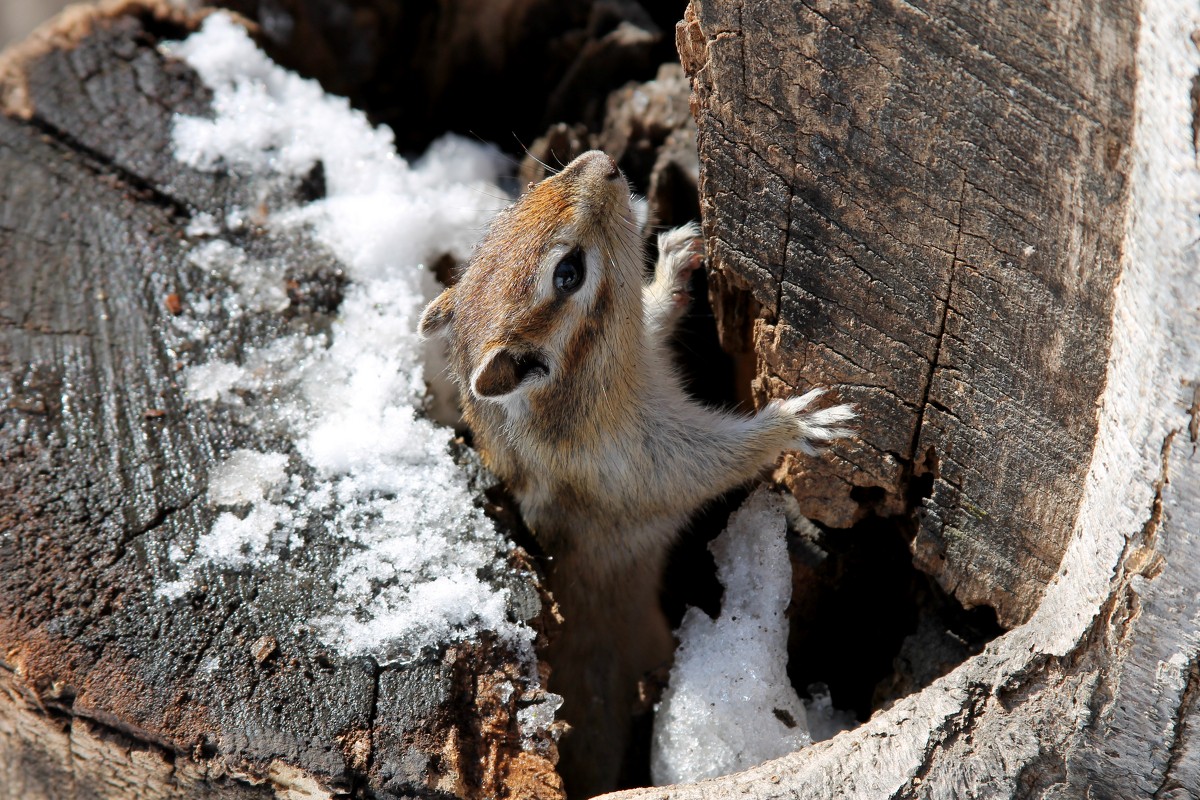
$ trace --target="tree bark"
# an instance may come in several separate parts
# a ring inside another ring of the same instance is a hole
[[[761,395],[788,393],[812,383],[834,383],[863,410],[862,444],[821,474],[791,464],[787,480],[810,513],[840,525],[856,519],[855,499],[874,500],[877,513],[902,513],[915,501],[919,520],[913,558],[967,604],[990,604],[1010,630],[958,668],[852,731],[738,775],[700,784],[626,793],[626,798],[1200,798],[1199,668],[1200,562],[1200,320],[1194,92],[1200,61],[1191,39],[1200,24],[1195,8],[1156,0],[1088,8],[1070,0],[1047,4],[885,3],[866,6],[795,3],[730,5],[694,0],[677,33],[700,130],[702,204],[712,259],[726,287],[743,288],[763,310],[753,334]],[[922,472],[934,476],[927,498],[910,494]],[[725,314],[726,335],[735,341],[745,319]]]
[[[685,64],[695,79],[706,227],[716,274],[749,291],[763,310],[764,325],[754,335],[761,395],[800,391],[809,383],[842,385],[868,421],[862,447],[819,476],[792,461],[786,479],[812,517],[843,527],[867,513],[903,513],[922,475],[933,481],[913,551],[921,565],[968,605],[991,605],[1007,626],[1027,620],[1066,549],[1096,431],[1095,402],[1101,392],[1127,200],[1137,30],[1134,3],[1117,3],[1094,15],[1069,2],[1035,13],[1001,4],[986,15],[972,11],[973,4],[890,4],[824,9],[802,3],[769,3],[739,10],[725,4],[697,3],[680,39]]]
[[[0,555],[0,798],[315,797],[349,796],[562,797],[549,741],[540,753],[523,745],[516,712],[536,699],[516,653],[497,640],[448,642],[410,663],[381,666],[368,657],[345,657],[316,639],[307,625],[334,603],[330,572],[349,545],[307,530],[307,544],[278,569],[215,572],[210,583],[174,602],[156,594],[169,547],[210,530],[216,513],[203,499],[212,465],[232,447],[277,450],[295,446],[241,422],[236,414],[188,402],[177,383],[170,320],[183,302],[208,295],[216,278],[189,263],[186,226],[197,211],[223,218],[234,206],[249,209],[319,193],[314,183],[276,176],[200,173],[173,160],[170,135],[173,114],[206,114],[209,96],[191,68],[158,52],[161,39],[186,37],[198,19],[151,0],[76,8],[3,59],[0,128]],[[207,345],[213,357],[237,355],[285,329],[315,330],[328,325],[338,293],[336,282],[324,287],[332,302],[224,319]],[[250,229],[243,246],[263,258],[287,259],[299,284],[336,273],[334,258],[310,241]],[[515,617],[532,622],[539,613],[539,588],[519,552],[493,579],[511,588]]]

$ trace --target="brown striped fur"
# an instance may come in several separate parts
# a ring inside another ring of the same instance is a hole
[[[806,448],[849,433],[834,425],[853,416],[846,406],[810,411],[811,397],[771,403],[751,418],[707,408],[684,394],[666,343],[686,300],[685,279],[699,261],[694,225],[659,236],[660,252],[654,283],[644,286],[642,238],[630,210],[628,185],[609,156],[594,150],[579,157],[558,174],[534,186],[497,218],[473,254],[458,284],[445,290],[423,313],[421,332],[447,336],[451,372],[459,386],[463,411],[485,461],[506,483],[518,501],[525,521],[551,558],[548,581],[564,615],[563,630],[546,657],[553,669],[549,687],[564,696],[563,714],[574,730],[562,741],[560,769],[573,798],[579,798],[616,788],[639,678],[669,661],[673,644],[657,598],[665,556],[679,529],[702,503],[756,476],[788,447]],[[586,278],[577,293],[557,297],[550,281],[558,258],[575,246],[586,253]],[[536,358],[549,368],[517,384],[522,359]]]

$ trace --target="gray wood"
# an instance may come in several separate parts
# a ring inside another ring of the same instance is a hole
[[[186,224],[196,210],[223,215],[231,207],[307,196],[314,187],[290,178],[195,173],[172,160],[169,138],[173,113],[203,114],[209,98],[190,69],[159,54],[158,40],[185,35],[196,21],[162,4],[135,2],[75,11],[60,20],[53,36],[36,39],[1,64],[5,116],[0,116],[0,464],[0,798],[261,797],[291,791],[313,797],[366,793],[388,798],[429,792],[448,797],[561,797],[552,772],[552,743],[542,756],[523,750],[515,712],[535,688],[504,692],[490,685],[519,673],[517,655],[495,642],[446,643],[411,663],[381,667],[369,658],[345,658],[318,640],[305,624],[335,603],[329,576],[346,547],[313,524],[304,547],[287,553],[276,570],[207,570],[203,589],[172,601],[155,595],[168,546],[208,532],[216,512],[203,501],[209,468],[233,447],[294,450],[287,438],[254,430],[236,412],[185,402],[168,349],[184,346],[169,324],[169,294],[202,297],[219,279],[187,263]],[[327,311],[299,308],[215,320],[219,332],[198,356],[231,357],[287,329],[315,329],[328,324]],[[319,281],[337,268],[330,255],[309,241],[250,230],[241,245],[257,255],[287,258],[296,277]],[[514,588],[513,616],[529,620],[539,613],[538,589],[526,564],[496,577]],[[218,669],[200,668],[210,656],[220,656]]]
[[[764,311],[753,341],[759,359],[758,398],[794,394],[813,384],[832,384],[862,409],[862,446],[813,470],[808,460],[789,460],[785,479],[810,516],[843,527],[869,513],[904,514],[921,475],[934,480],[913,548],[917,563],[968,606],[991,605],[1007,627],[1027,620],[1067,547],[1094,438],[1127,195],[1137,4],[1115,1],[1094,12],[1073,1],[1047,4],[937,2],[815,5],[799,2],[735,4],[697,0],[680,35],[681,55],[694,81],[702,175],[702,202],[713,271],[726,296],[744,288]],[[735,313],[722,321],[734,340],[749,322]]]

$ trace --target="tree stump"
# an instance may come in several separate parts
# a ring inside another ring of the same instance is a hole
[[[860,443],[820,462],[788,460],[779,473],[809,516],[842,528],[870,518],[913,528],[913,559],[964,605],[991,608],[1008,631],[956,669],[853,730],[737,776],[622,795],[647,798],[1199,797],[1200,570],[1200,338],[1195,97],[1199,13],[1161,0],[1086,8],[1074,0],[1043,5],[885,2],[867,7],[773,1],[739,6],[694,0],[676,40],[692,84],[713,302],[726,346],[756,360],[756,400],[831,384],[863,411]],[[211,466],[226,449],[288,446],[183,398],[163,334],[180,286],[203,293],[213,278],[187,266],[187,219],[320,192],[320,175],[298,181],[189,170],[170,156],[170,116],[207,113],[208,97],[192,72],[155,48],[192,30],[197,19],[160,3],[127,1],[73,13],[0,63],[0,493],[0,797],[561,796],[549,743],[530,749],[519,737],[519,712],[540,699],[503,643],[489,637],[446,645],[414,661],[382,665],[323,647],[303,625],[332,600],[327,577],[340,545],[320,541],[280,572],[225,572],[172,608],[155,590],[167,549],[209,530],[215,513],[203,500]],[[211,346],[227,353],[252,348],[285,326],[326,326],[340,298],[335,259],[308,240],[262,236],[245,246],[290,261],[296,290],[288,312],[245,317]],[[492,577],[512,592],[514,619],[544,619],[537,583],[519,551],[498,554]],[[644,53],[651,40],[628,30],[588,49],[574,41],[562,64],[593,62],[621,75],[620,53]],[[579,119],[528,119],[530,130]],[[587,79],[582,66],[549,86]]]
[[[334,604],[333,570],[351,549],[311,525],[305,546],[285,553],[273,569],[214,569],[199,575],[195,590],[175,597],[161,593],[170,548],[211,530],[217,512],[204,500],[213,466],[232,448],[293,449],[285,434],[264,432],[227,410],[189,401],[182,390],[170,320],[190,298],[204,298],[221,280],[188,260],[190,219],[320,195],[320,181],[188,168],[171,156],[173,114],[207,115],[209,94],[190,67],[158,50],[161,40],[184,38],[199,20],[166,3],[137,0],[73,9],[3,59],[0,128],[0,543],[0,795],[6,798],[313,797],[562,797],[550,739],[523,736],[518,716],[540,702],[539,687],[510,645],[490,635],[447,641],[394,664],[347,656],[317,637],[310,624]],[[302,237],[269,233],[250,225],[241,245],[263,258],[286,259],[295,292],[288,308],[216,318],[209,355],[244,353],[284,329],[303,331],[327,327],[341,297],[333,255]],[[537,624],[542,605],[534,572],[520,551],[499,549],[486,579],[508,591],[512,619]],[[475,489],[480,506],[488,502],[481,472]]]
[[[694,0],[677,32],[698,122],[704,221],[727,342],[746,342],[758,357],[760,398],[833,382],[863,410],[862,445],[820,472],[789,464],[784,478],[810,515],[843,526],[865,514],[918,516],[913,558],[967,605],[991,605],[1008,631],[963,665],[856,729],[744,773],[700,784],[624,794],[629,798],[1200,797],[1200,641],[1196,637],[1200,543],[1200,339],[1195,90],[1200,58],[1192,39],[1200,23],[1196,10],[1163,1],[1087,8],[1072,0],[1040,5],[946,3],[819,4],[782,2],[738,5]]]

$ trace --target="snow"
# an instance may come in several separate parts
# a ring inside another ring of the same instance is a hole
[[[221,239],[212,239],[194,249],[189,256],[190,263],[227,280],[239,289],[238,296],[240,305],[252,310],[271,311],[282,311],[288,307],[289,301],[285,288],[285,277],[286,265],[281,262],[264,262],[251,259],[244,250]],[[193,222],[188,229],[201,231],[210,229],[206,221],[197,226]]]
[[[211,562],[222,565],[237,566],[248,563],[255,558],[263,562],[274,560],[274,554],[268,553],[271,534],[278,524],[289,520],[290,515],[288,507],[275,504],[262,503],[254,505],[245,518],[226,512],[219,515],[210,532],[198,541],[197,550],[205,554]]]
[[[523,735],[532,739],[538,732],[550,729],[555,720],[555,714],[562,704],[561,697],[547,693],[545,701],[532,704],[518,710],[518,723]]]
[[[809,684],[807,690],[812,699],[805,703],[807,722],[811,739],[815,742],[827,740],[844,731],[850,730],[858,726],[858,721],[852,712],[835,708],[832,703],[832,697],[826,684]]]
[[[295,577],[336,587],[334,603],[307,624],[332,648],[384,664],[418,658],[426,648],[492,631],[519,649],[534,677],[533,631],[512,619],[509,592],[482,577],[507,571],[510,546],[474,502],[466,474],[449,455],[454,431],[429,419],[428,385],[439,382],[440,356],[416,335],[418,314],[440,288],[427,267],[446,253],[462,262],[494,213],[508,201],[498,183],[504,163],[495,148],[447,136],[410,164],[395,153],[390,129],[373,127],[345,101],[272,64],[228,16],[216,12],[198,33],[166,49],[191,64],[213,92],[212,116],[176,118],[175,157],[199,170],[228,170],[248,179],[308,175],[320,163],[327,195],[314,202],[267,210],[228,209],[224,216],[197,212],[185,231],[194,244],[190,262],[229,287],[225,294],[191,298],[170,325],[193,345],[167,354],[182,367],[181,382],[191,403],[230,411],[276,445],[269,452],[241,448],[222,455],[210,473],[206,499],[215,519],[207,533],[171,546],[157,593],[167,603],[184,598],[219,570],[300,569],[289,556],[318,536],[337,539],[339,559],[320,574]],[[786,680],[786,607],[790,594],[784,502],[761,490],[740,510],[713,546],[726,592],[723,613],[715,622],[693,608],[680,629],[682,645],[654,727],[653,772],[657,783],[693,780],[739,770],[809,743],[805,706]],[[287,264],[251,255],[242,245],[250,229],[308,237],[334,255],[349,282],[336,319],[326,334],[290,331],[251,349],[209,348],[229,323],[245,316],[278,314],[288,303],[283,284]],[[541,701],[522,708],[517,721],[528,739],[551,727],[561,699],[541,692]],[[848,721],[816,692],[810,713],[815,730],[831,735]]]
[[[242,449],[235,451],[210,474],[208,491],[210,503],[214,505],[236,505],[242,503],[252,503],[265,498],[271,491],[280,487],[286,480],[287,456],[281,453],[263,453]]]
[[[246,374],[241,366],[220,360],[216,360],[200,365],[188,367],[184,375],[185,391],[191,399],[202,401],[215,401],[219,399],[232,399],[231,390]]]
[[[656,711],[651,747],[651,776],[655,785],[695,782],[747,769],[857,726],[853,713],[834,708],[827,686],[815,683],[807,688],[812,699],[806,703],[792,686],[787,673],[789,623],[785,613],[792,596],[792,576],[786,541],[789,516],[799,513],[792,498],[761,488],[754,492],[731,518],[725,531],[709,545],[717,564],[717,575],[724,589],[720,614],[715,621],[696,608],[689,608],[676,635],[680,642],[669,678],[669,684]]]
[[[497,184],[505,163],[496,148],[453,137],[442,138],[412,164],[395,154],[391,130],[372,126],[343,99],[326,95],[318,85],[275,66],[225,13],[209,15],[199,33],[163,48],[192,65],[213,93],[211,116],[176,118],[173,134],[175,158],[199,170],[232,172],[246,179],[307,176],[320,163],[327,195],[314,202],[253,212],[254,229],[311,239],[335,255],[349,284],[328,334],[283,333],[268,343],[200,363],[188,363],[188,352],[206,353],[205,348],[181,348],[182,383],[192,403],[236,409],[263,440],[283,441],[273,453],[242,449],[225,454],[210,475],[206,499],[216,518],[209,532],[172,546],[157,593],[168,602],[186,596],[213,570],[278,568],[316,532],[343,542],[331,574],[308,576],[337,587],[334,604],[310,624],[328,645],[348,655],[370,655],[383,664],[417,657],[428,647],[494,632],[517,648],[533,671],[532,630],[511,618],[509,593],[480,576],[507,571],[510,545],[473,501],[466,474],[451,457],[452,430],[425,418],[428,346],[416,333],[418,314],[439,288],[427,266],[446,254],[463,261],[493,214],[509,201]],[[228,285],[227,293],[189,302],[183,314],[169,321],[180,335],[203,346],[221,333],[215,326],[245,315],[276,314],[287,305],[284,264],[253,257],[239,244],[251,215],[235,207],[222,216],[197,212],[186,230],[194,243],[190,261]],[[547,726],[553,714],[552,695],[530,711],[528,726]]]
[[[786,504],[780,496],[760,487],[731,518],[726,530],[710,544],[724,591],[720,616],[715,621],[696,608],[688,609],[677,633],[680,641],[667,688],[655,715],[650,768],[655,785],[693,782],[746,769],[811,744],[805,707],[789,680],[786,672],[788,624],[785,611],[791,597],[791,570],[785,542],[787,527]],[[824,730],[835,717],[821,706],[821,720]]]
[[[219,234],[221,229],[214,215],[204,212],[198,212],[191,219],[185,229],[185,233],[190,237],[196,238],[206,236],[214,236]]]

